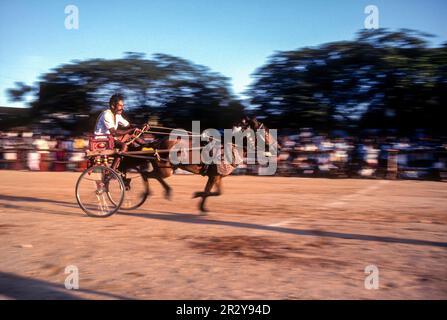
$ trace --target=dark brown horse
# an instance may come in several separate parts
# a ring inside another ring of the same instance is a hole
[[[149,179],[155,179],[162,185],[165,191],[165,197],[169,199],[171,195],[171,187],[166,183],[165,179],[171,176],[177,168],[187,171],[194,174],[201,174],[208,177],[207,182],[203,191],[198,191],[193,194],[193,198],[201,198],[199,208],[202,213],[206,213],[208,211],[205,206],[206,198],[214,196],[218,196],[222,194],[222,180],[227,174],[222,174],[222,170],[219,170],[219,164],[207,164],[203,163],[195,164],[173,164],[170,160],[169,156],[172,149],[182,140],[172,140],[165,138],[154,143],[153,147],[158,151],[159,159],[150,160],[153,170],[149,172],[144,172],[145,177]],[[257,121],[253,118],[241,125],[242,122],[237,125],[243,131],[249,129],[255,131],[259,129],[265,129],[265,134],[263,138],[267,146],[271,145],[275,143],[269,133],[268,128],[265,128],[263,124]],[[135,159],[125,159],[122,165],[129,167],[135,166],[139,163],[141,165],[141,160]],[[191,140],[186,148],[188,159],[192,160],[192,154],[193,150]],[[245,143],[243,149],[245,155],[247,149]]]

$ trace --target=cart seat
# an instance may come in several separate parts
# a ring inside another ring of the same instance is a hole
[[[114,148],[114,139],[112,135],[95,135],[89,139],[89,150],[93,152],[108,150],[113,150]]]

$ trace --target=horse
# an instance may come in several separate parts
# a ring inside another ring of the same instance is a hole
[[[173,164],[169,156],[172,149],[182,140],[173,140],[168,137],[157,141],[152,146],[158,153],[158,157],[149,160],[153,168],[153,171],[143,171],[143,174],[146,179],[155,179],[161,184],[165,192],[165,198],[171,199],[171,187],[166,183],[165,179],[173,175],[174,171],[178,168],[194,174],[200,174],[209,177],[203,191],[194,192],[192,198],[201,198],[198,208],[202,214],[206,214],[209,210],[204,206],[208,197],[220,196],[222,193],[222,179],[231,173],[231,168],[223,172],[220,164],[206,164],[202,162],[195,164],[182,164],[184,163]],[[277,143],[269,133],[269,129],[262,123],[253,118],[246,118],[233,126],[233,132],[239,130],[244,131],[248,129],[256,130],[263,129],[265,133],[262,137],[268,147]],[[145,166],[141,159],[125,158],[121,165],[125,167]],[[186,147],[188,159],[192,159],[193,148],[191,139],[188,139],[188,145],[182,147]],[[251,143],[252,147],[256,148],[256,138],[247,135],[247,143]],[[247,152],[247,145],[243,144],[243,155],[238,155],[244,157]],[[234,170],[238,164],[232,164]],[[216,191],[212,191],[214,187]]]

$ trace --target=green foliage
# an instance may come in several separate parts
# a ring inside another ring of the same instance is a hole
[[[410,30],[389,31],[385,29],[358,32],[356,40],[327,43],[317,47],[277,52],[253,74],[254,81],[247,93],[252,98],[250,109],[245,110],[241,102],[235,99],[229,88],[229,79],[206,68],[175,56],[157,54],[148,60],[143,53],[126,52],[123,58],[114,60],[94,59],[64,64],[41,76],[38,88],[19,83],[8,91],[11,101],[22,101],[34,93],[36,98],[32,103],[32,121],[50,123],[71,131],[92,131],[98,112],[108,107],[108,99],[113,93],[120,92],[125,95],[126,110],[130,118],[145,120],[150,116],[156,116],[167,126],[189,128],[192,120],[200,120],[202,128],[211,127],[219,128],[228,127],[242,116],[244,112],[263,118],[271,128],[287,128],[310,127],[326,130],[341,128],[359,129],[364,128],[393,128],[405,133],[421,127],[438,134],[445,134],[447,79],[447,43],[440,47],[429,47],[430,35]]]
[[[356,40],[324,44],[315,48],[305,48],[293,51],[276,52],[267,63],[254,73],[255,81],[248,92],[251,97],[257,113],[264,116],[276,127],[297,127],[310,126],[322,129],[345,128],[395,128],[405,132],[418,128],[425,128],[437,132],[446,131],[440,120],[445,119],[446,113],[445,97],[446,76],[446,46],[438,48],[429,48],[427,39],[430,35],[408,30],[393,32],[382,29],[360,32]]]
[[[32,105],[33,122],[46,122],[66,130],[77,132],[92,131],[98,113],[108,107],[108,101],[111,95],[117,92],[124,93],[126,109],[130,117],[144,121],[150,116],[156,116],[173,126],[191,125],[191,120],[200,120],[204,126],[216,127],[235,121],[242,115],[243,108],[234,98],[229,89],[228,79],[201,66],[180,58],[157,53],[152,59],[145,59],[144,54],[131,52],[127,52],[123,58],[114,60],[97,59],[77,61],[57,67],[50,72],[41,76],[39,87],[35,89],[38,93]],[[12,100],[21,101],[32,88],[19,83],[18,88],[8,91]]]

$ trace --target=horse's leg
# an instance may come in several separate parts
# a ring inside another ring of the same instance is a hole
[[[223,176],[219,175],[220,176],[216,176],[216,180],[215,184],[217,189],[218,190],[211,195],[213,196],[220,196],[222,193],[222,182]]]
[[[209,181],[208,179],[207,185],[204,192],[195,192],[193,196],[193,198],[201,197],[206,196],[218,196],[222,194],[222,189],[221,182],[223,177],[219,175],[217,176],[209,176]],[[208,183],[210,183],[210,179],[212,178],[214,179],[212,183],[211,188],[208,193],[206,190],[207,190]],[[211,192],[212,187],[216,186],[216,192]]]
[[[203,197],[199,205],[199,209],[203,212],[207,212],[209,211],[205,208],[205,204],[207,197],[212,196],[217,196],[221,194],[221,182],[222,176],[218,175],[209,175],[208,178],[207,184],[206,184],[204,192],[195,192],[193,196],[193,198],[199,197]],[[211,192],[212,188],[216,185],[217,187],[217,192]]]
[[[141,168],[140,172],[142,175],[144,180],[147,184],[148,190],[148,196],[152,196],[152,191],[150,186],[148,177],[147,176],[147,172],[146,170]]]
[[[163,187],[165,191],[165,198],[169,200],[171,200],[171,192],[172,188],[166,183],[162,177],[159,176],[156,178]]]
[[[211,191],[214,184],[215,177],[213,176],[209,176],[208,179],[204,192],[200,192],[199,195],[203,199],[200,201],[199,208],[203,213],[209,212],[208,211],[205,207],[205,203],[207,198]]]
[[[165,198],[169,200],[171,199],[171,188],[164,180],[162,176],[159,168],[158,168],[153,171],[149,172],[145,172],[145,177],[148,179],[154,179],[158,181],[161,184],[165,191]]]

